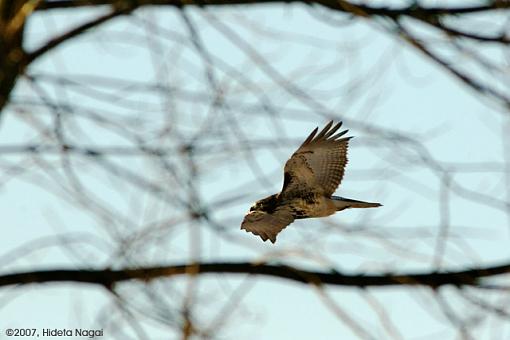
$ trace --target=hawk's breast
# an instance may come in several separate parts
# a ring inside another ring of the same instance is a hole
[[[296,198],[287,203],[290,207],[292,212],[295,219],[300,219],[307,218],[328,216],[334,213],[336,210],[332,204],[328,204],[328,199],[321,195],[309,193],[308,194],[298,198]]]

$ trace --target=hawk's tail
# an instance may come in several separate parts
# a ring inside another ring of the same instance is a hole
[[[339,211],[350,208],[373,208],[378,207],[383,205],[379,203],[366,202],[350,199],[337,196],[332,196],[331,199],[332,199],[334,204],[337,209],[337,211]]]

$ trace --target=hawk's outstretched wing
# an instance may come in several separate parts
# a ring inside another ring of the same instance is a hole
[[[344,173],[344,169],[347,163],[347,154],[348,142],[352,137],[340,138],[348,132],[348,129],[336,134],[335,133],[341,128],[342,122],[333,126],[333,121],[330,121],[318,135],[318,128],[314,129],[304,142],[286,163],[284,171],[284,185],[282,191],[283,198],[297,191],[316,191],[320,187],[325,195],[331,196],[337,188],[343,177]]]
[[[278,208],[272,213],[268,213],[261,211],[254,211],[247,214],[244,219],[240,228],[245,230],[261,237],[263,241],[269,240],[273,243],[275,243],[277,234],[287,226],[293,222],[294,218],[289,209],[285,207]]]

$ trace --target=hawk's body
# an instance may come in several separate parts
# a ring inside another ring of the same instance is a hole
[[[381,204],[352,200],[332,195],[342,180],[347,160],[348,141],[353,137],[340,138],[349,130],[334,134],[341,126],[341,122],[333,126],[333,120],[318,134],[318,127],[313,131],[287,162],[284,169],[284,184],[281,192],[257,201],[250,209],[243,221],[241,228],[260,236],[265,242],[268,238],[274,243],[279,232],[296,219],[330,216],[338,211],[350,208],[362,208],[377,207]]]

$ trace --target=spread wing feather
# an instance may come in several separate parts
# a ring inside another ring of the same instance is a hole
[[[342,121],[335,125],[331,121],[317,134],[318,128],[314,129],[312,132],[286,163],[285,168],[285,176],[286,180],[282,191],[284,197],[293,195],[297,192],[306,191],[316,191],[318,185],[326,196],[331,196],[337,188],[343,177],[345,167],[347,163],[347,156],[348,142],[353,137],[348,137],[340,138],[349,131],[346,130],[336,133],[342,125]]]
[[[282,207],[272,213],[268,213],[261,211],[256,211],[248,213],[245,217],[240,228],[245,230],[261,237],[263,241],[269,240],[273,243],[275,243],[277,234],[294,221],[294,218],[289,209]]]

